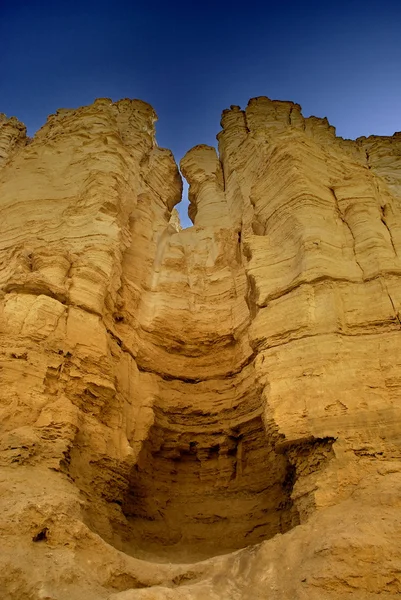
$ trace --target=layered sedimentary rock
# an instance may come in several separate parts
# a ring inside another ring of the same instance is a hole
[[[18,120],[0,118],[0,297],[1,459],[0,472],[1,584],[6,600],[265,599],[395,598],[401,591],[401,414],[401,136],[361,138],[355,141],[339,139],[326,119],[304,118],[298,104],[255,98],[244,111],[234,106],[223,112],[218,149],[197,145],[183,158],[180,169],[190,184],[190,214],[195,226],[182,231],[174,206],[181,200],[182,181],[173,155],[155,144],[153,108],[138,100],[100,100],[80,110],[59,110],[30,141]]]

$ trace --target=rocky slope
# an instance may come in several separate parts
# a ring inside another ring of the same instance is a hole
[[[17,119],[0,117],[0,457],[0,577],[4,600],[205,600],[373,599],[398,597],[401,591],[401,316],[401,136],[361,138],[355,141],[339,139],[326,119],[304,118],[298,104],[255,98],[244,111],[234,106],[223,112],[218,149],[197,145],[183,158],[180,169],[190,184],[190,214],[195,226],[182,231],[174,207],[181,200],[182,180],[171,152],[157,146],[154,135],[155,111],[143,101],[101,99],[82,109],[57,111],[31,141]]]

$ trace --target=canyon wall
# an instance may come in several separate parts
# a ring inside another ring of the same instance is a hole
[[[0,115],[0,536],[0,580],[5,600],[158,600],[323,599],[398,597],[401,591],[401,145],[401,135],[342,140],[325,119],[303,118],[299,104],[253,98],[244,111],[234,106],[223,112],[217,148],[196,145],[181,161],[181,172],[188,181],[192,227],[182,230],[174,207],[182,197],[182,178],[171,152],[156,145],[153,108],[140,100],[101,100],[77,110],[59,110],[31,140],[19,120]]]

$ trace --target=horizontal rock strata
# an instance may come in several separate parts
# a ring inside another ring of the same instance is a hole
[[[253,98],[244,111],[234,105],[223,113],[217,148],[196,145],[181,161],[181,171],[189,183],[191,227],[182,231],[175,207],[182,194],[182,179],[171,152],[156,146],[153,109],[143,101],[102,99],[77,110],[59,110],[30,141],[20,121],[0,115],[0,474],[1,582],[5,600],[89,600],[320,599],[398,597],[401,590],[401,425],[401,136],[341,140],[326,119],[304,118],[299,104]]]

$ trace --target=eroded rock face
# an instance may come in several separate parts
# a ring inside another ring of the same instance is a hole
[[[304,118],[298,104],[255,98],[244,111],[234,106],[223,112],[218,149],[197,145],[182,159],[181,170],[190,185],[192,228],[182,230],[174,207],[181,199],[182,181],[172,153],[155,145],[153,108],[141,101],[100,99],[87,108],[57,111],[31,141],[17,119],[0,118],[0,291],[1,465],[0,472],[1,582],[5,600],[268,599],[276,600],[398,597],[401,590],[401,459],[400,454],[401,328],[401,138],[364,138],[354,141],[338,139],[326,119]]]

